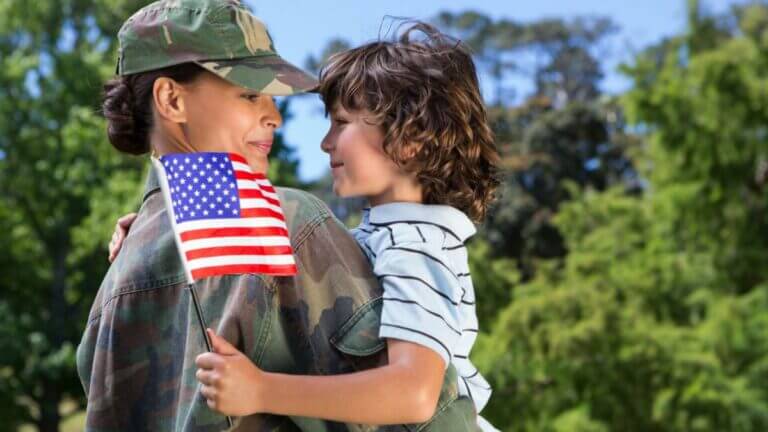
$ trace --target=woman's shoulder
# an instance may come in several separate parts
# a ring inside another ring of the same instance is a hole
[[[276,187],[280,202],[287,219],[309,219],[317,217],[329,217],[333,216],[331,211],[325,203],[313,194],[299,189],[284,187]]]

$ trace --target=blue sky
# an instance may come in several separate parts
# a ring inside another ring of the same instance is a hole
[[[616,65],[631,58],[632,54],[648,44],[685,29],[685,0],[642,0],[638,1],[600,0],[538,0],[532,1],[510,0],[387,0],[340,0],[328,1],[306,0],[288,0],[280,1],[246,0],[256,13],[267,25],[275,41],[276,48],[283,57],[301,66],[309,54],[318,54],[328,41],[335,37],[341,37],[355,45],[377,39],[382,19],[386,15],[427,20],[441,11],[459,12],[470,9],[482,12],[494,18],[507,18],[518,21],[529,21],[547,17],[569,17],[591,15],[603,15],[611,17],[622,29],[606,43],[605,77],[602,86],[605,91],[616,93],[626,88],[627,83],[616,71]],[[320,151],[319,144],[327,128],[327,121],[322,114],[322,103],[314,95],[297,99],[292,105],[293,118],[287,122],[284,131],[288,143],[296,148],[300,161],[300,177],[304,180],[313,180],[327,171],[328,157]],[[731,0],[704,0],[705,6],[714,11],[723,11],[731,4],[744,2]],[[524,94],[526,89],[517,89]]]

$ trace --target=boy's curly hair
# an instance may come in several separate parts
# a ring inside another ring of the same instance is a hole
[[[408,27],[399,38],[389,41],[377,41],[333,55],[321,72],[319,91],[329,112],[339,104],[349,111],[368,110],[385,134],[383,149],[394,161],[408,172],[415,174],[423,190],[424,203],[449,205],[458,208],[476,222],[482,221],[499,185],[499,157],[481,96],[475,67],[468,49],[460,42],[443,34],[431,25],[417,22]],[[419,32],[425,37],[418,39],[412,37]]]

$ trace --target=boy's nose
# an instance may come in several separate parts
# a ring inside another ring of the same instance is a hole
[[[329,153],[333,150],[333,146],[330,139],[327,136],[322,139],[321,144],[321,148],[324,152]]]

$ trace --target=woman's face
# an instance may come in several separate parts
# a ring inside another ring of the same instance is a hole
[[[185,84],[184,105],[187,117],[186,122],[182,124],[182,128],[190,145],[198,152],[231,152],[245,156],[254,172],[267,172],[268,156],[272,146],[275,130],[282,125],[282,117],[272,97],[233,84],[210,73],[205,73],[191,83]]]

